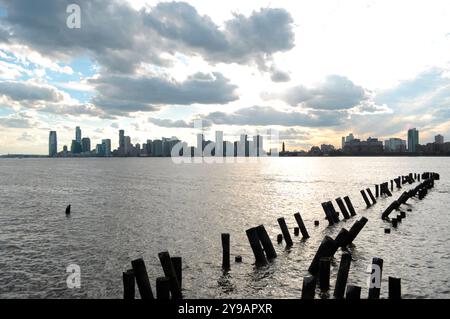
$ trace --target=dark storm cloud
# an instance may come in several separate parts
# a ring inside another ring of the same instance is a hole
[[[346,77],[337,75],[331,75],[326,77],[324,81],[311,88],[301,85],[290,88],[280,94],[266,94],[265,98],[278,98],[293,106],[300,106],[313,109],[322,110],[340,110],[353,108],[369,98],[367,93],[363,87],[356,85]]]
[[[50,86],[44,86],[29,82],[2,81],[0,84],[0,94],[9,98],[14,101],[22,102],[23,101],[31,102],[36,101],[40,101],[57,102],[61,100],[63,95],[54,88]]]
[[[317,127],[337,126],[343,123],[347,117],[347,113],[344,111],[315,111],[306,113],[302,113],[294,111],[289,112],[279,111],[272,107],[256,106],[240,109],[232,113],[214,112],[207,114],[204,118],[211,121],[215,124],[232,125],[247,125],[264,126],[269,125],[292,126]]]
[[[80,0],[76,2],[81,8],[81,29],[67,29],[66,22],[67,17],[66,8],[73,0],[49,0],[36,1],[20,0],[0,0],[5,6],[7,13],[1,20],[0,41],[27,45],[37,50],[45,56],[69,59],[75,56],[88,53],[108,71],[132,73],[141,62],[149,63],[161,66],[168,66],[170,62],[161,57],[162,52],[174,55],[176,51],[189,55],[201,55],[210,62],[241,63],[255,63],[263,68],[274,52],[290,50],[294,45],[294,34],[292,30],[292,19],[289,13],[283,9],[275,9],[267,8],[255,11],[249,16],[235,14],[231,20],[226,21],[223,30],[207,16],[200,15],[194,7],[184,2],[176,2],[160,3],[150,9],[134,10],[126,1],[95,0],[95,1]]]
[[[230,83],[229,80],[219,73],[207,74],[199,73],[189,76],[186,80],[179,82],[168,78],[140,76],[141,77],[123,76],[114,76],[102,77],[90,80],[98,92],[98,95],[93,98],[93,103],[104,111],[114,113],[125,113],[141,111],[154,111],[159,109],[159,105],[169,104],[188,105],[195,103],[202,104],[225,104],[239,98],[235,92],[236,86]]]

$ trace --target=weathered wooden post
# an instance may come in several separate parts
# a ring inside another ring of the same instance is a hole
[[[319,263],[319,286],[322,292],[323,291],[328,291],[330,286],[330,268],[331,258],[327,257],[321,257]]]
[[[330,226],[334,224],[334,219],[329,210],[329,208],[327,204],[327,202],[322,202],[321,205],[325,213],[327,219],[329,223],[329,227]]]
[[[70,204],[66,207],[65,212],[65,214],[68,215],[72,214],[71,213],[71,205]]]
[[[365,190],[361,190],[360,192],[366,204],[367,208],[371,207],[371,203],[369,201],[365,192],[363,191]]]
[[[360,220],[356,221],[352,226],[349,231],[347,236],[346,237],[346,241],[345,246],[346,246],[352,243],[358,235],[368,221],[369,220],[365,217],[361,217]]]
[[[316,277],[312,276],[308,276],[303,278],[302,290],[302,294],[301,299],[314,299],[315,295],[316,279]]]
[[[350,217],[350,215],[345,206],[341,198],[339,197],[340,198],[336,198],[336,201],[340,210],[343,215],[345,219],[349,219]]]
[[[339,247],[343,248],[346,246],[347,242],[348,235],[349,231],[344,228],[342,228],[338,234],[335,239],[335,241]]]
[[[394,188],[394,185],[392,184],[394,184],[393,180],[390,180],[390,187],[392,192]]]
[[[249,242],[255,257],[255,264],[258,266],[266,265],[267,264],[267,260],[262,247],[255,227],[249,229],[247,229],[246,232]]]
[[[400,205],[399,201],[398,200],[394,200],[385,210],[382,214],[382,219],[387,219],[390,214],[391,214],[393,210],[398,208]]]
[[[141,258],[132,261],[131,263],[138,288],[141,298],[142,299],[154,299],[149,279],[144,260]]]
[[[273,259],[277,257],[277,256],[276,252],[264,226],[260,225],[256,227],[257,234],[260,241],[262,245],[268,259]]]
[[[123,295],[123,299],[128,300],[136,299],[135,298],[135,278],[134,274],[133,269],[130,269],[125,272],[123,272],[123,289],[124,287]]]
[[[294,227],[294,236],[299,236],[299,227]]]
[[[171,260],[170,258],[170,254],[166,251],[158,253],[158,255],[159,259],[165,275],[166,278],[167,276],[170,280],[170,290],[172,298],[173,299],[180,299],[182,298],[181,289],[177,279],[176,273]]]
[[[283,234],[284,239],[287,247],[291,247],[293,244],[289,231],[284,218],[282,217],[278,218],[277,220]]]
[[[400,211],[400,215],[402,219],[406,218],[406,212],[404,211]]]
[[[375,187],[375,194],[376,198],[378,198],[380,194],[379,189],[379,184],[376,184]]]
[[[338,213],[335,209],[332,202],[330,201],[329,200],[326,204],[330,212],[331,217],[332,216],[334,223],[338,223],[340,220],[338,214]]]
[[[356,214],[356,212],[353,206],[349,197],[350,196],[346,196],[345,195],[344,200],[347,206],[351,216],[355,216]]]
[[[385,234],[390,234],[391,233],[391,229],[389,228],[385,228],[384,231]]]
[[[346,299],[360,299],[361,293],[361,287],[359,286],[353,285],[349,285],[347,286],[346,295]]]
[[[315,220],[314,223],[315,226],[319,226],[320,222],[319,224],[319,220]]]
[[[222,259],[222,269],[225,270],[229,270],[230,268],[230,234],[228,233],[222,233],[221,236],[222,248],[223,252]]]
[[[400,278],[388,277],[388,284],[389,288],[388,297],[390,299],[401,299],[401,280]]]
[[[333,257],[333,256],[336,251],[338,247],[337,242],[336,244],[335,240],[328,236],[325,236],[320,245],[308,269],[308,270],[312,275],[316,275],[317,274],[319,270],[319,266],[320,258],[325,257]]]
[[[294,216],[301,232],[304,239],[306,239],[310,237],[305,226],[301,216],[299,212],[298,212],[294,214]]]
[[[375,257],[372,260],[372,271],[370,275],[371,277],[369,291],[368,295],[368,299],[379,299],[380,295],[381,286],[382,274],[383,263],[383,259]]]
[[[277,237],[277,243],[280,244],[281,244],[283,239],[283,235],[282,234],[278,234]]]
[[[237,263],[241,263],[242,261],[242,256],[238,255],[236,256],[235,257],[235,262]]]
[[[344,252],[341,257],[341,259],[338,272],[335,286],[334,295],[335,299],[342,299],[344,296],[346,286],[352,257],[350,253],[346,252]]]
[[[374,193],[372,193],[370,188],[367,188],[366,190],[370,197],[372,201],[372,204],[376,204],[376,200],[373,194]]]
[[[396,218],[391,218],[392,227],[395,228],[397,228],[398,224],[398,222]]]
[[[156,289],[157,299],[160,300],[166,300],[170,299],[170,278],[166,277],[158,277],[156,280]]]
[[[177,279],[179,283],[180,288],[182,288],[182,257],[181,257],[175,256],[177,257],[171,257],[171,260],[174,267]]]

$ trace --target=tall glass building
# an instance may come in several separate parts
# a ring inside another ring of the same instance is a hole
[[[49,156],[52,157],[56,156],[57,152],[57,136],[56,131],[50,131],[49,136]]]
[[[408,130],[408,152],[416,152],[417,150],[417,145],[419,145],[419,131],[415,128]]]

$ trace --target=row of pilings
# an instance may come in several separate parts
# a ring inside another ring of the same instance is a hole
[[[334,239],[326,235],[321,242],[308,268],[309,275],[303,278],[301,299],[315,299],[317,287],[321,293],[327,293],[330,289],[331,261],[339,248],[343,251],[339,265],[333,295],[334,299],[361,299],[361,286],[347,284],[352,258],[350,247],[354,246],[353,242],[368,222],[368,218],[362,217],[353,223],[349,230],[342,228]],[[135,299],[135,284],[142,299],[182,299],[182,262],[181,257],[170,257],[169,253],[165,251],[158,254],[159,259],[165,276],[156,278],[156,298],[152,289],[143,258],[136,259],[131,262],[132,267],[123,273],[124,299]],[[422,200],[434,186],[434,181],[439,179],[439,174],[427,172],[422,174],[414,173],[397,177],[387,182],[375,185],[375,196],[369,187],[360,191],[367,208],[372,207],[379,199],[393,197],[394,186],[400,190],[406,184],[412,184],[417,181],[419,185],[404,192],[385,209],[381,217],[391,223],[395,229],[407,214],[399,208],[414,196]],[[278,257],[268,233],[264,225],[260,225],[246,229],[246,234],[255,259],[255,267],[267,266],[270,261]],[[340,211],[336,210],[331,200],[321,203],[329,227],[335,225],[341,221],[341,217],[346,220],[350,219],[357,215],[349,196],[335,198]],[[374,284],[369,287],[368,299],[380,299],[383,258],[373,257],[371,265],[372,269],[370,281]],[[231,269],[230,233],[221,233],[222,251],[222,269],[226,272]],[[290,248],[294,244],[284,216],[277,219],[281,232],[276,236],[278,244],[285,242],[286,248]],[[389,299],[401,299],[401,278],[389,277],[388,282],[389,289],[388,294]],[[295,236],[302,235],[302,240],[307,240],[310,236],[300,213],[298,212],[293,215],[297,225],[293,230]],[[236,264],[242,262],[242,256],[236,254],[235,259]],[[400,211],[396,218],[388,218],[393,211]],[[319,226],[319,220],[314,220],[314,225]],[[385,228],[385,233],[390,233],[390,228]]]

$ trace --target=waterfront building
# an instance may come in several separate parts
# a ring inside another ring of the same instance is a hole
[[[81,146],[81,130],[79,126],[77,126],[75,132],[75,138],[76,142],[80,144]]]
[[[109,157],[111,156],[111,140],[109,139],[103,139],[102,141],[102,145],[104,153],[104,156]]]
[[[387,140],[385,140],[384,145],[385,143],[384,148],[385,152],[405,152],[406,150],[406,141],[399,138],[390,138]]]
[[[444,136],[440,134],[439,134],[435,136],[435,143],[438,144],[444,144]]]
[[[56,156],[57,152],[57,135],[56,131],[50,131],[49,136],[49,156],[52,157]]]
[[[87,153],[91,151],[91,143],[90,138],[86,137],[81,139],[81,148],[83,153]]]
[[[415,128],[413,128],[408,130],[408,152],[417,152],[417,145],[419,145],[419,131]]]

